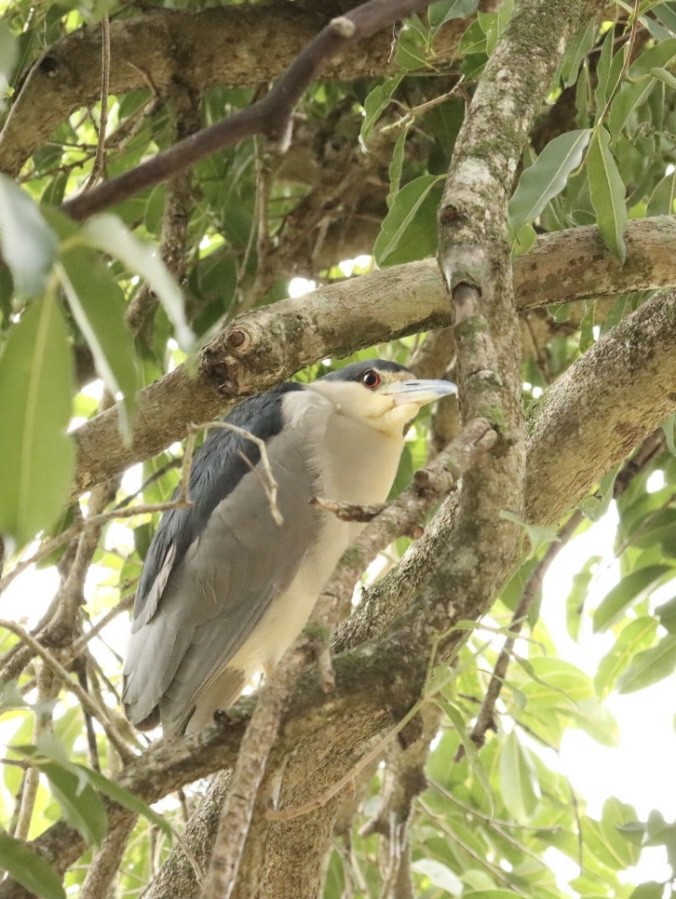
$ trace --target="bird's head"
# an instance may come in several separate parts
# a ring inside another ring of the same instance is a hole
[[[401,437],[407,425],[415,418],[422,406],[457,391],[456,384],[443,380],[416,379],[411,371],[396,363],[377,359],[353,363],[306,386],[316,391],[329,400],[340,414],[359,420],[380,431],[393,436]]]

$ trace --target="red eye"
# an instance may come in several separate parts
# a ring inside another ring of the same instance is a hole
[[[381,384],[381,378],[378,372],[374,370],[367,370],[362,377],[362,384],[369,389],[375,389]]]

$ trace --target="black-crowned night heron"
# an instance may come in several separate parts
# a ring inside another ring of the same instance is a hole
[[[350,365],[308,384],[287,383],[242,402],[225,421],[265,441],[265,454],[278,487],[277,506],[284,523],[277,523],[261,467],[261,447],[239,431],[213,428],[194,459],[188,488],[192,506],[170,510],[163,517],[149,549],[137,591],[130,644],[124,670],[124,702],[130,722],[143,729],[162,723],[165,736],[201,729],[213,720],[213,713],[232,704],[256,670],[270,671],[306,624],[318,596],[341,556],[364,525],[343,520],[309,503],[316,496],[359,505],[383,502],[391,489],[403,450],[405,430],[422,406],[456,390],[448,381],[416,380],[410,371],[393,362],[371,360]]]

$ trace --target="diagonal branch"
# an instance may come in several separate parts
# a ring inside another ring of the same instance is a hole
[[[604,473],[657,428],[667,415],[676,410],[676,290],[648,301],[595,344],[547,393],[535,414],[528,443],[528,476],[526,484],[526,506],[529,522],[550,526],[584,497]],[[348,750],[354,735],[365,741],[396,722],[392,711],[415,702],[417,685],[410,673],[417,660],[414,653],[392,650],[387,640],[379,642],[377,629],[365,618],[361,630],[353,628],[353,640],[371,640],[364,652],[344,651],[333,660],[337,687],[328,702],[314,672],[301,679],[282,722],[280,753],[297,745],[299,720],[306,729],[319,733],[331,721],[334,745],[345,746],[345,768],[335,776],[340,777],[353,763],[354,757]],[[234,762],[251,707],[250,699],[237,705],[226,728],[215,727],[169,744],[157,745],[126,765],[119,778],[120,785],[153,803],[172,791]],[[31,844],[63,872],[84,851],[84,841],[77,831],[60,821]],[[14,881],[0,883],[0,899],[25,899],[25,892]],[[401,610],[394,589],[390,595],[394,609],[384,616],[383,627],[387,627]],[[114,805],[110,811],[110,824],[113,828],[130,813]],[[572,462],[576,478],[558,477],[563,449],[568,471]],[[546,438],[547,432],[554,434],[552,443]],[[319,743],[325,748],[326,736]]]
[[[174,370],[139,394],[130,445],[121,443],[116,408],[94,418],[74,433],[78,448],[78,464],[74,493],[80,493],[134,463],[154,455],[188,433],[189,422],[210,421],[238,396],[269,388],[302,368],[328,356],[338,356],[397,337],[451,324],[451,313],[438,267],[433,259],[383,270],[325,287],[297,299],[288,299],[241,316],[218,332],[194,359]],[[625,237],[629,254],[625,266],[619,270],[602,246],[596,227],[580,228],[539,238],[534,250],[514,263],[514,279],[519,309],[632,290],[644,290],[676,284],[676,256],[671,252],[676,238],[676,217],[661,217],[630,223]]]
[[[131,170],[104,183],[97,188],[65,202],[60,208],[76,220],[82,220],[128,198],[143,189],[168,179],[217,151],[254,135],[262,134],[284,151],[290,139],[292,111],[312,80],[322,68],[325,62],[353,45],[405,17],[426,8],[429,0],[370,0],[345,15],[334,18],[303,49],[265,97],[231,116],[180,141],[167,150]]]
[[[245,87],[274,80],[326,22],[329,14],[323,0],[302,4],[283,1],[269,4],[250,3],[202,8],[169,9],[155,6],[136,7],[134,15],[115,18],[110,22],[112,67],[110,90],[115,96],[154,85],[161,94],[170,87],[178,71],[194,91],[201,93],[218,86]],[[51,44],[29,72],[13,104],[0,137],[0,169],[15,178],[28,157],[50,137],[56,127],[77,109],[95,103],[101,56],[101,30],[88,23]],[[327,63],[326,77],[348,81],[396,71],[396,64],[392,57],[390,36],[386,34],[373,37]],[[467,20],[450,20],[433,41],[435,64],[449,65],[453,60]],[[223,51],[237,44],[237,53]]]

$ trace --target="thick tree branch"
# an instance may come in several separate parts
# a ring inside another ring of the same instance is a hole
[[[435,260],[427,260],[384,270],[319,289],[299,299],[289,299],[239,317],[217,334],[200,352],[196,361],[188,361],[139,394],[131,445],[124,445],[119,436],[116,409],[104,412],[75,432],[79,457],[74,493],[82,492],[187,435],[190,422],[210,421],[238,396],[268,388],[326,356],[338,356],[397,337],[451,324],[451,312]],[[629,254],[625,266],[619,269],[601,243],[596,227],[581,228],[541,237],[530,254],[515,261],[514,279],[519,309],[635,290],[676,285],[676,259],[672,251],[676,236],[676,217],[663,217],[630,223],[625,237]]]
[[[528,442],[526,500],[529,522],[547,525],[557,522],[563,512],[574,507],[609,468],[652,433],[676,407],[676,290],[654,297],[602,338],[551,387],[533,417]],[[303,676],[282,723],[280,752],[296,748],[299,732],[316,734],[315,754],[303,757],[307,771],[313,770],[313,759],[322,758],[328,745],[344,746],[346,767],[334,776],[339,778],[355,760],[349,741],[357,734],[365,740],[396,722],[395,709],[414,701],[421,682],[414,678],[416,658],[396,651],[386,642],[370,644],[366,652],[344,652],[335,658],[336,691],[327,699],[315,674]],[[251,705],[249,700],[240,703],[227,728],[214,727],[171,744],[158,745],[126,766],[118,781],[149,803],[198,778],[234,763]],[[63,871],[85,848],[81,836],[61,821],[32,844]],[[26,895],[14,882],[0,884],[0,899],[22,899]],[[370,631],[353,631],[355,640],[375,638],[380,631],[374,626]],[[393,610],[383,605],[384,627],[402,610],[394,604]],[[114,806],[110,814],[113,827],[128,813]],[[547,429],[554,433],[554,440],[545,439]],[[323,786],[312,783],[312,789],[319,793]]]
[[[519,528],[498,514],[504,507],[519,514],[523,507],[525,452],[517,318],[512,285],[510,253],[506,230],[507,203],[522,150],[542,98],[567,43],[593,9],[591,1],[552,5],[550,0],[521,0],[489,61],[456,140],[440,215],[440,262],[453,302],[461,405],[468,418],[486,417],[498,431],[498,443],[463,479],[456,527],[443,512],[436,516],[437,553],[424,556],[426,565],[410,579],[397,581],[402,594],[415,599],[405,620],[381,638],[380,648],[403,655],[403,668],[421,696],[425,686],[428,662],[441,650],[445,654],[460,641],[447,641],[448,630],[458,619],[458,611],[472,618],[484,611],[508,574],[517,554]],[[265,828],[259,818],[256,847],[264,841],[266,872],[257,881],[263,894],[281,881],[284,892],[306,899],[316,895],[318,884],[303,882],[288,855],[290,840],[301,857],[324,858],[332,836],[325,824],[339,809],[321,805],[321,829],[314,829],[315,820],[283,820],[284,809],[316,808],[317,797],[333,797],[332,791],[308,790],[306,770],[309,747],[304,754],[294,753],[281,773],[279,810],[282,817]],[[331,758],[332,781],[340,785],[342,761]]]
[[[75,220],[82,220],[131,196],[143,189],[168,179],[217,151],[256,134],[261,134],[284,150],[290,140],[292,111],[312,80],[324,66],[326,61],[402,18],[427,8],[428,0],[370,0],[345,15],[334,18],[305,46],[271,90],[261,99],[223,120],[188,137],[131,170],[65,202],[60,208]]]
[[[178,73],[199,94],[219,85],[248,86],[272,80],[279,75],[326,23],[330,13],[325,4],[316,4],[315,11],[294,3],[278,3],[269,5],[248,4],[202,9],[171,10],[150,7],[131,17],[114,20],[110,23],[111,53],[110,93],[116,95],[147,88],[149,83],[163,93]],[[0,140],[0,169],[15,177],[26,160],[74,110],[97,101],[101,53],[101,34],[98,28],[86,27],[71,33],[51,46],[30,71],[7,119]],[[327,78],[349,80],[395,71],[391,50],[391,34],[375,35],[329,62],[324,72]],[[454,56],[467,22],[454,19],[440,32],[434,44],[435,64],[447,64]]]

